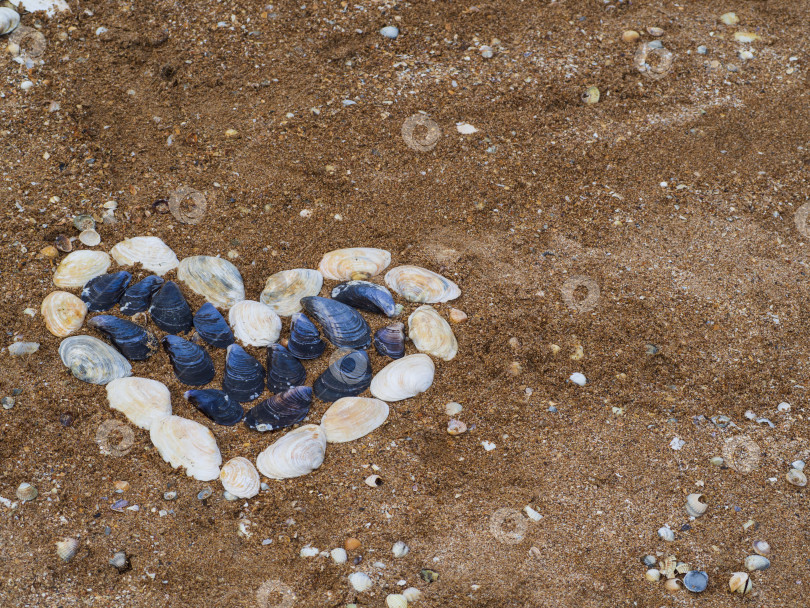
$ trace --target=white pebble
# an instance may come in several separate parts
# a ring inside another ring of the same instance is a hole
[[[478,129],[471,125],[465,122],[460,122],[456,124],[457,130],[460,134],[472,134],[478,132]]]
[[[796,469],[800,471],[803,471],[805,467],[805,462],[801,460],[798,460],[791,463],[792,468]]]
[[[448,416],[453,416],[461,412],[463,408],[460,403],[454,402],[450,402],[445,405],[445,411]]]
[[[537,521],[541,520],[543,516],[540,514],[530,506],[524,506],[524,510],[528,517],[534,521]]]
[[[581,373],[577,372],[572,374],[569,379],[574,383],[579,386],[583,386],[586,384],[587,380],[585,376]]]
[[[98,36],[99,36],[109,31],[108,30],[106,27],[100,26],[95,31],[95,35]]]
[[[34,309],[29,307],[29,308],[24,309],[23,313],[31,317],[35,317],[37,313],[38,312]]]
[[[658,185],[663,188],[667,188],[668,186],[668,182],[664,181],[663,181]]]
[[[31,89],[34,85],[33,81],[25,80],[27,81],[23,81],[20,85],[21,89],[26,90],[27,90]]]
[[[380,34],[387,38],[391,39],[395,39],[399,36],[399,31],[397,27],[393,26],[387,26],[380,29]]]
[[[362,572],[355,572],[348,576],[348,579],[351,585],[357,592],[363,592],[371,588],[373,585],[371,578],[366,574]]]
[[[341,548],[334,548],[330,553],[333,560],[336,564],[344,564],[347,560],[347,553],[345,549]]]
[[[481,442],[481,444],[484,448],[486,451],[490,451],[494,450],[497,446],[493,443],[485,440]]]
[[[301,557],[314,557],[318,555],[320,551],[316,548],[308,545],[301,549],[300,554]]]
[[[402,594],[410,604],[411,603],[419,601],[422,597],[422,592],[417,588],[413,587],[409,587],[402,592]]]
[[[308,218],[312,216],[312,210],[310,209],[302,209],[299,215],[303,218]]]
[[[8,351],[11,356],[18,356],[32,354],[38,350],[40,345],[35,342],[15,342],[8,346]]]
[[[744,416],[749,420],[755,420],[757,416],[756,415],[752,410],[749,410],[745,412]]]
[[[685,445],[685,441],[677,437],[674,437],[670,443],[670,447],[674,450],[677,451],[681,450],[684,445]]]
[[[398,558],[404,557],[409,551],[409,547],[402,541],[397,541],[393,546],[392,551],[393,555]]]
[[[790,411],[791,407],[792,406],[788,403],[786,402],[782,402],[777,406],[777,410],[781,412],[785,412]]]

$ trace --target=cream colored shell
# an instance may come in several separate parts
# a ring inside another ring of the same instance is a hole
[[[177,273],[178,279],[184,282],[196,293],[202,296],[216,307],[226,309],[245,299],[245,291],[242,277],[235,265],[228,261],[221,258],[210,256],[193,256],[184,259],[180,262]]]
[[[239,498],[251,498],[257,495],[260,489],[260,477],[258,472],[252,463],[247,459],[243,457],[235,457],[224,464],[220,472],[220,480],[225,490],[231,494]]]
[[[175,253],[160,238],[152,236],[142,236],[125,239],[113,247],[110,252],[112,256],[119,265],[128,266],[140,263],[144,269],[161,276],[178,267],[179,262]]]
[[[186,469],[187,475],[201,481],[210,481],[216,479],[219,475],[222,462],[220,451],[212,433],[208,428],[197,422],[177,416],[171,415],[153,421],[150,431],[150,438],[162,458],[174,468],[182,467]]]
[[[80,298],[73,294],[62,291],[56,291],[47,295],[43,300],[41,307],[41,313],[48,331],[58,337],[66,337],[81,328],[87,313],[87,306]]]
[[[80,250],[68,254],[57,267],[53,279],[54,284],[58,287],[65,289],[71,289],[82,288],[89,280],[106,272],[112,263],[110,256],[104,251]]]
[[[444,302],[458,298],[461,293],[459,287],[452,281],[432,271],[414,265],[404,265],[391,269],[385,276],[385,282],[392,290],[410,302],[423,303],[433,303]]]
[[[379,372],[372,380],[370,387],[370,391],[373,396],[387,402],[397,401],[409,398],[428,390],[433,383],[435,368],[433,361],[429,356],[421,353],[406,356],[390,363]]]
[[[0,7],[0,35],[2,35],[10,33],[17,28],[20,22],[20,17],[18,12],[9,7]]]
[[[114,380],[106,385],[108,403],[111,408],[124,414],[134,425],[145,430],[150,430],[153,423],[159,419],[172,414],[171,397],[169,389],[162,383],[156,380],[140,377],[128,377]]]
[[[364,280],[377,275],[388,267],[391,262],[391,254],[386,250],[374,248],[344,248],[325,253],[319,265],[319,270],[325,278],[339,281],[356,280]]]
[[[326,434],[320,426],[311,424],[302,426],[288,433],[267,448],[257,457],[256,464],[259,471],[265,476],[272,479],[281,479],[292,478],[305,475],[320,467],[323,461],[327,443]]]
[[[359,397],[344,397],[334,402],[323,415],[321,425],[326,434],[327,441],[331,443],[340,443],[356,440],[372,432],[385,422],[389,414],[389,407],[387,403],[378,399]]]
[[[408,318],[408,336],[419,351],[432,355],[445,361],[450,361],[455,357],[458,351],[458,344],[455,336],[449,324],[439,314],[434,308],[428,305],[423,305],[415,310]]]
[[[233,305],[229,312],[228,319],[235,337],[244,344],[261,347],[267,346],[278,341],[281,330],[281,320],[274,310],[263,303],[250,300],[244,300]]]
[[[278,272],[268,278],[265,286],[260,296],[260,301],[271,308],[280,316],[290,316],[302,309],[300,302],[301,298],[309,296],[317,296],[322,288],[323,276],[319,271],[308,269],[294,269]]]
[[[77,335],[65,338],[61,341],[58,351],[63,363],[77,379],[94,384],[104,385],[118,378],[130,376],[132,368],[130,364],[119,351],[108,344],[94,337],[85,335]]]

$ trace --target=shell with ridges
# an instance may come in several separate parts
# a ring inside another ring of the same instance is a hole
[[[59,345],[59,355],[64,365],[70,370],[74,377],[87,383],[105,385],[115,379],[130,376],[132,368],[124,356],[111,346],[96,338],[84,335],[66,337]]]
[[[43,300],[41,307],[41,313],[48,331],[58,337],[66,337],[81,328],[87,313],[86,304],[78,297],[68,292],[56,291],[47,295]]]
[[[326,346],[325,342],[321,339],[319,330],[311,320],[302,313],[294,313],[291,317],[290,335],[287,347],[291,354],[299,359],[314,359],[320,356],[324,351]]]
[[[336,400],[327,410],[322,417],[321,425],[325,432],[328,443],[340,443],[356,440],[370,433],[382,425],[386,420],[389,414],[389,405],[383,401],[374,398],[352,397],[347,397]]]
[[[748,573],[742,572],[736,572],[732,574],[729,583],[729,587],[732,592],[744,595],[748,593],[751,590],[752,586]]]
[[[140,312],[144,312],[148,310],[153,295],[160,289],[164,282],[162,278],[156,275],[149,275],[140,281],[128,287],[119,301],[119,309],[122,314],[130,316]]]
[[[191,310],[178,285],[172,281],[166,281],[152,297],[148,311],[153,322],[161,329],[170,334],[184,333],[190,330],[193,324],[193,317]]]
[[[68,254],[57,267],[52,280],[56,286],[65,289],[82,288],[89,280],[106,272],[111,264],[110,256],[106,252],[87,250],[79,250]]]
[[[208,428],[194,421],[177,416],[171,415],[154,421],[150,430],[150,437],[152,442],[158,450],[160,456],[174,468],[184,467],[188,476],[201,481],[210,481],[216,479],[219,475],[222,462],[220,451],[213,435]]]
[[[391,317],[396,316],[399,311],[390,292],[383,286],[366,281],[358,280],[353,280],[340,284],[333,288],[331,295],[333,299],[358,309]]]
[[[261,432],[276,430],[294,425],[303,420],[310,411],[313,393],[313,389],[306,386],[294,386],[281,393],[274,395],[255,406],[248,412],[245,418],[245,423],[248,428]]]
[[[234,334],[222,315],[209,301],[202,305],[193,318],[193,324],[199,335],[210,345],[220,348],[226,348],[235,342]]]
[[[374,333],[373,342],[375,349],[380,355],[388,357],[392,359],[398,359],[403,357],[405,353],[405,340],[404,323],[398,322],[379,329]]]
[[[404,265],[391,269],[385,276],[385,282],[390,288],[410,302],[423,303],[432,303],[445,302],[458,298],[461,293],[457,285],[448,279],[432,271],[414,265]]]
[[[177,336],[170,334],[164,337],[162,341],[164,348],[168,354],[176,376],[179,381],[185,384],[193,386],[203,386],[212,380],[216,374],[213,362],[205,349],[198,345]]]
[[[69,562],[75,555],[78,550],[80,544],[78,540],[73,538],[66,538],[61,541],[56,541],[56,551],[58,556],[65,562]]]
[[[272,308],[259,302],[250,300],[243,300],[233,305],[229,311],[228,320],[236,338],[245,344],[253,346],[267,346],[277,341],[281,331],[281,320]]]
[[[368,388],[372,380],[372,368],[368,354],[364,351],[355,351],[348,349],[341,349],[332,354],[330,366],[313,382],[313,390],[316,397],[324,402],[334,402],[341,398],[359,395]]]
[[[323,281],[323,276],[319,271],[308,269],[294,269],[279,272],[274,274],[267,279],[264,289],[260,296],[260,301],[271,308],[280,316],[289,316],[301,310],[300,300],[304,297],[319,295]]]
[[[258,470],[265,476],[271,479],[283,479],[292,478],[308,474],[320,467],[323,461],[327,444],[326,435],[320,426],[311,424],[302,426],[288,433],[265,449],[257,458],[256,463]]]
[[[386,604],[387,608],[407,608],[408,600],[401,594],[388,594],[386,597]]]
[[[273,393],[279,393],[285,391],[291,387],[304,385],[306,381],[306,370],[299,360],[292,355],[285,347],[279,344],[273,344],[268,347],[267,362],[267,385],[269,390]]]
[[[190,390],[185,392],[183,397],[210,419],[216,423],[225,426],[231,426],[236,424],[242,420],[244,416],[244,409],[240,403],[231,399],[226,392],[215,389],[204,389],[200,390]]]
[[[409,398],[426,391],[432,385],[435,371],[435,367],[431,358],[427,355],[420,353],[404,357],[391,362],[378,373],[371,382],[370,389],[373,396],[387,402],[397,401]]]
[[[258,495],[260,488],[260,477],[258,472],[252,463],[244,457],[235,457],[224,464],[220,472],[220,480],[225,490],[236,497],[248,499]]]
[[[438,313],[434,308],[428,305],[423,305],[416,309],[408,318],[408,335],[418,350],[449,362],[456,356],[458,349],[458,344],[450,325]]]
[[[701,502],[700,499],[703,495],[694,493],[687,496],[686,510],[689,515],[695,518],[702,516],[708,508],[708,504]]]
[[[0,8],[0,35],[9,34],[17,28],[20,22],[20,17],[18,12],[10,7],[5,6]]]
[[[110,408],[123,413],[133,424],[142,429],[149,430],[155,420],[159,419],[172,414],[171,397],[169,389],[162,383],[152,379],[140,377],[128,377],[113,380],[106,385],[107,397]]]
[[[343,348],[360,349],[367,347],[371,341],[371,333],[368,324],[359,312],[352,307],[332,299],[314,296],[301,299],[302,305],[306,311],[320,323],[324,334],[329,341],[336,346]]]
[[[120,272],[105,274],[95,277],[86,283],[81,292],[81,299],[86,303],[89,312],[97,312],[106,311],[114,307],[119,301],[125,292],[128,285],[132,277],[131,274],[125,271]]]
[[[250,402],[259,397],[264,390],[265,380],[265,370],[259,361],[247,352],[238,344],[233,344],[227,347],[225,366],[222,382],[222,389],[234,400],[241,403]]]
[[[318,269],[325,278],[334,280],[345,281],[355,279],[366,279],[375,276],[387,268],[391,261],[391,254],[386,250],[374,248],[346,248],[328,252],[323,256]]]
[[[178,279],[184,282],[196,293],[202,296],[216,307],[224,309],[229,309],[235,304],[245,299],[245,291],[242,277],[237,268],[230,262],[221,258],[210,256],[193,256],[184,259],[180,262],[177,273]]]
[[[160,238],[153,236],[141,236],[126,239],[118,243],[111,249],[110,253],[117,263],[122,266],[130,266],[139,263],[144,269],[161,276],[178,267],[179,262],[175,253]]]
[[[113,345],[130,361],[139,361],[147,359],[159,349],[159,343],[157,337],[150,331],[130,321],[111,315],[98,315],[89,320],[88,326],[96,329],[105,334]]]

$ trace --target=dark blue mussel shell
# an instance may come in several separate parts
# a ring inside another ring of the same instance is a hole
[[[297,386],[290,388],[284,392],[273,396],[257,405],[247,412],[245,423],[248,428],[262,432],[274,430],[291,426],[303,420],[309,412],[312,400],[313,389],[305,386]]]
[[[86,283],[82,290],[80,298],[87,304],[88,312],[95,312],[106,311],[114,307],[119,301],[123,295],[132,277],[130,273],[125,271],[115,273],[105,274],[95,277]]]
[[[192,404],[215,423],[226,426],[231,426],[236,424],[244,418],[244,410],[241,404],[236,401],[230,399],[228,395],[223,391],[215,389],[204,389],[202,390],[189,390],[184,393],[184,398]]]
[[[213,304],[207,302],[202,305],[193,318],[193,324],[199,335],[210,345],[221,348],[226,348],[235,342],[234,334],[222,315]]]
[[[163,285],[164,281],[162,278],[156,275],[149,275],[140,281],[128,287],[119,301],[120,313],[130,316],[140,312],[145,312],[149,307],[153,294]]]
[[[288,349],[291,354],[299,359],[314,359],[320,356],[325,350],[326,344],[320,337],[320,332],[312,321],[302,313],[298,312],[291,315],[291,324],[290,337],[288,341]]]
[[[193,386],[201,386],[210,382],[215,376],[215,370],[213,362],[204,348],[180,337],[170,334],[163,338],[163,345],[168,354],[177,377],[182,383]]]
[[[329,366],[315,381],[313,385],[314,394],[319,399],[325,402],[332,402],[344,397],[357,396],[369,387],[372,379],[372,369],[368,354],[364,351],[346,351],[343,355],[333,361]]]
[[[176,283],[168,281],[153,295],[149,309],[149,314],[156,325],[164,331],[170,334],[184,333],[192,328],[193,317],[189,306]]]
[[[299,360],[292,355],[285,347],[279,344],[273,344],[268,347],[267,368],[267,386],[272,393],[280,393],[294,386],[299,386],[304,384],[306,380],[306,370]]]
[[[264,390],[265,371],[260,362],[248,353],[238,344],[233,344],[227,347],[226,359],[222,385],[222,389],[229,395],[231,399],[241,403],[249,402],[258,398]]]
[[[113,345],[128,359],[132,361],[146,360],[159,349],[159,343],[157,337],[151,332],[128,320],[110,315],[100,315],[92,318],[88,321],[88,326],[95,328],[105,334]]]
[[[374,333],[373,344],[377,352],[381,355],[396,359],[402,358],[405,353],[405,339],[404,324],[400,322],[381,328]]]
[[[332,299],[315,296],[301,298],[301,303],[305,310],[319,322],[327,339],[335,345],[341,348],[360,349],[365,348],[370,344],[371,338],[370,328],[359,312],[352,307]]]
[[[333,299],[358,309],[391,317],[397,316],[397,309],[392,294],[383,286],[360,280],[353,280],[339,284],[333,288],[331,295]]]

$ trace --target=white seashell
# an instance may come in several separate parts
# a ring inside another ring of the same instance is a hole
[[[59,557],[65,562],[69,562],[75,555],[78,550],[80,544],[78,540],[73,538],[66,538],[61,541],[56,542],[56,550]]]
[[[366,574],[362,572],[355,572],[348,576],[349,581],[354,590],[358,592],[362,592],[366,591],[372,587],[373,583],[370,577]]]
[[[358,280],[365,280],[378,274],[389,266],[391,261],[391,254],[386,250],[374,248],[346,248],[328,252],[323,256],[318,269],[325,278],[339,281]]]
[[[387,403],[378,399],[358,397],[344,397],[334,402],[323,415],[321,425],[326,435],[327,441],[331,443],[340,443],[356,440],[370,433],[383,424],[389,415],[389,407]]]
[[[42,302],[41,311],[45,324],[49,332],[58,337],[66,337],[81,328],[87,312],[87,306],[80,298],[70,293],[62,291],[56,291],[47,295]]]
[[[244,344],[262,347],[277,342],[281,331],[281,320],[271,307],[256,301],[248,300],[243,300],[234,304],[229,311],[228,320],[235,337]]]
[[[219,477],[222,460],[219,448],[211,431],[200,423],[176,415],[172,415],[153,421],[150,431],[150,437],[162,458],[174,468],[184,467],[188,476],[201,481],[210,481]]]
[[[111,264],[110,256],[105,251],[79,250],[68,254],[57,267],[52,280],[56,286],[65,289],[81,288],[91,279],[105,273]]]
[[[729,587],[732,592],[744,595],[750,591],[752,586],[748,573],[742,572],[735,572],[731,577],[729,583]]]
[[[10,33],[17,28],[20,22],[20,17],[16,10],[7,7],[0,7],[0,35],[4,35]]]
[[[402,594],[410,604],[421,600],[422,596],[422,592],[418,589],[414,587],[410,587],[405,589]]]
[[[66,337],[60,344],[58,351],[63,364],[70,370],[74,377],[88,383],[105,385],[113,380],[131,375],[131,365],[122,354],[111,346],[94,337],[83,335]]]
[[[763,540],[755,540],[752,544],[753,550],[758,554],[764,556],[770,555],[771,548],[768,542]]]
[[[407,599],[401,594],[390,594],[386,596],[386,604],[387,608],[407,608]]]
[[[460,403],[454,402],[448,402],[445,406],[445,413],[449,416],[453,416],[459,414],[463,409]]]
[[[657,582],[661,579],[661,574],[659,570],[654,568],[652,568],[647,570],[645,574],[645,578],[649,581],[653,582]]]
[[[320,467],[323,461],[327,442],[325,433],[319,425],[308,424],[300,427],[286,434],[267,448],[257,457],[256,464],[259,471],[265,476],[272,479],[281,479],[292,478],[305,475]]]
[[[744,563],[745,567],[750,571],[759,571],[764,570],[769,568],[771,564],[768,558],[764,556],[760,555],[750,555],[745,558]]]
[[[169,389],[162,383],[153,379],[138,377],[117,378],[106,385],[109,407],[124,414],[134,425],[145,430],[150,430],[154,422],[159,419],[172,414],[171,397]]]
[[[807,485],[807,478],[803,471],[796,468],[792,468],[786,475],[787,481],[791,484],[798,487],[803,487]]]
[[[39,343],[33,342],[18,341],[8,345],[8,351],[11,356],[22,356],[35,353],[39,350]]]
[[[402,541],[398,541],[393,545],[392,552],[394,557],[399,558],[403,557],[408,554],[410,550],[406,543]]]
[[[668,542],[672,542],[676,539],[674,533],[668,525],[666,525],[658,529],[658,536],[663,540]]]
[[[183,281],[196,293],[202,296],[216,307],[224,309],[229,309],[235,304],[245,299],[245,292],[243,280],[237,268],[230,262],[221,258],[209,256],[193,256],[182,260],[179,265],[177,275],[179,280]]]
[[[299,553],[301,557],[314,557],[318,555],[320,551],[316,548],[308,545],[301,549]]]
[[[364,479],[364,483],[370,487],[374,488],[378,487],[382,485],[383,481],[379,475],[373,474]]]
[[[416,309],[408,318],[408,336],[419,351],[432,355],[445,361],[450,361],[456,356],[458,349],[458,344],[455,336],[449,324],[436,311],[432,306],[424,305]]]
[[[238,498],[251,498],[257,495],[260,489],[260,477],[258,472],[254,466],[248,459],[241,457],[234,457],[222,466],[220,473],[220,480],[226,491]]]
[[[333,560],[337,564],[344,564],[347,560],[347,553],[345,549],[341,548],[336,548],[331,550],[330,554]]]
[[[24,502],[28,502],[34,500],[38,495],[38,491],[36,487],[27,482],[22,482],[18,487],[16,491],[16,496]]]
[[[398,401],[412,397],[427,390],[432,385],[435,371],[434,363],[428,355],[422,354],[413,354],[391,362],[379,372],[372,380],[370,390],[373,396],[387,402]]]
[[[708,507],[707,503],[700,502],[700,498],[704,495],[700,494],[691,494],[687,496],[686,512],[692,517],[697,518],[703,515],[706,511]]]
[[[119,265],[128,266],[140,263],[143,268],[160,276],[178,267],[179,261],[174,251],[158,237],[150,236],[142,236],[125,239],[113,247],[110,252],[112,256]]]
[[[391,269],[385,276],[385,283],[394,291],[410,302],[425,303],[432,303],[445,302],[458,298],[462,292],[455,283],[436,273],[418,266],[404,265]]]
[[[323,281],[323,276],[319,271],[307,269],[295,269],[276,273],[268,278],[260,297],[260,301],[271,308],[280,316],[290,316],[303,308],[300,303],[301,297],[316,296],[320,293]]]
[[[544,517],[532,507],[528,505],[524,507],[524,511],[529,518],[533,521],[539,521]]]
[[[667,580],[664,584],[664,588],[668,591],[674,592],[682,590],[682,584],[681,580],[676,578],[672,578]]]
[[[78,238],[81,243],[90,247],[94,247],[101,243],[101,238],[99,234],[94,229],[90,228],[81,232]]]

